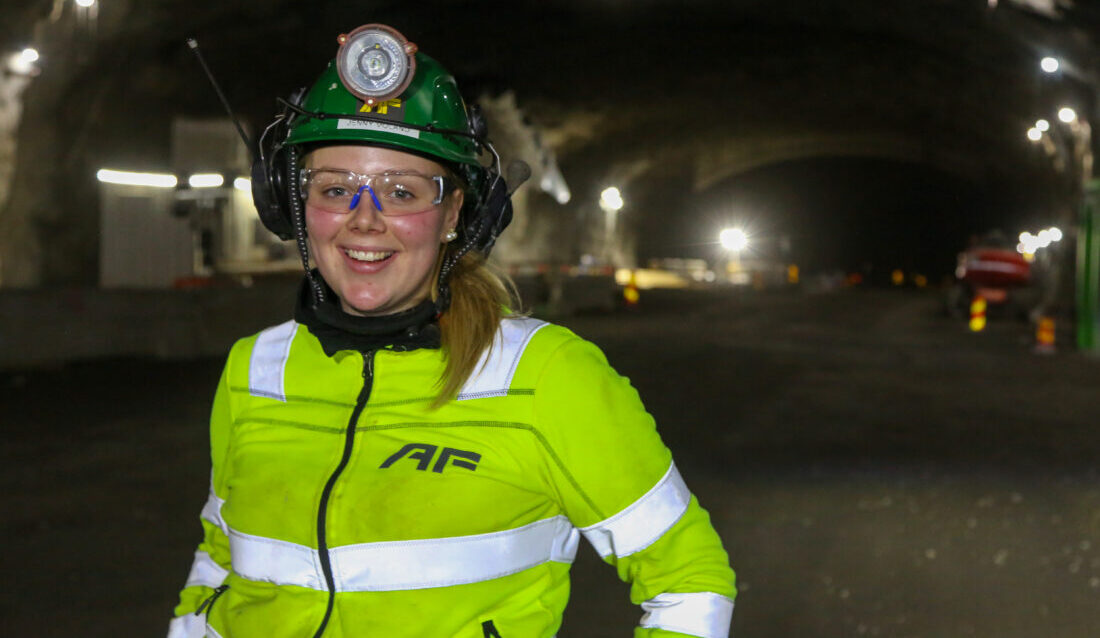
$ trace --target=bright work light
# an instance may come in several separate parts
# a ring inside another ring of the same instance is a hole
[[[221,174],[213,173],[200,173],[191,175],[188,179],[188,184],[193,188],[208,188],[221,187],[224,183],[224,178]]]
[[[370,105],[390,99],[402,93],[412,80],[416,66],[414,55],[418,47],[406,39],[401,33],[390,27],[380,24],[368,24],[360,27],[347,34],[341,34],[337,39],[341,46],[336,57],[338,75],[348,91]]]
[[[102,182],[123,185],[169,188],[177,186],[177,179],[174,175],[150,173],[121,171],[106,169],[100,169],[97,173],[97,179]]]
[[[722,246],[726,249],[733,252],[739,252],[747,248],[749,243],[749,239],[746,233],[742,229],[736,228],[727,228],[720,231],[719,239]]]
[[[618,188],[614,187],[608,187],[601,192],[599,204],[603,210],[612,212],[620,210],[624,205],[624,201]]]

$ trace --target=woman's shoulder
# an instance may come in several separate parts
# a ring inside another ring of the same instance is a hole
[[[573,369],[591,366],[606,368],[608,363],[601,350],[593,343],[579,336],[564,326],[528,317],[509,317],[502,320],[494,345],[503,345],[502,352],[512,349],[517,377],[539,377],[554,369]]]
[[[253,350],[258,348],[267,349],[286,347],[294,340],[299,331],[304,331],[299,323],[292,319],[281,323],[269,326],[249,335],[237,339],[231,347],[229,356],[231,360],[242,356],[250,357]]]
[[[500,326],[494,339],[494,347],[504,346],[505,348],[520,349],[525,356],[549,355],[566,344],[577,344],[588,343],[568,328],[537,318],[513,315],[502,318]]]

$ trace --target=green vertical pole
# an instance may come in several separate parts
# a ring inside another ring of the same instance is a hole
[[[1097,334],[1100,329],[1100,180],[1091,180],[1086,187],[1084,200],[1082,204],[1077,237],[1077,342],[1079,349],[1086,352],[1097,352]]]

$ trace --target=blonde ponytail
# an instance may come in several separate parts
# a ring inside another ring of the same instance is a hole
[[[501,321],[510,308],[518,307],[519,299],[513,282],[503,273],[488,265],[482,255],[472,252],[464,255],[454,267],[449,278],[451,300],[449,308],[440,318],[441,341],[446,364],[440,382],[441,390],[431,407],[437,408],[456,396],[459,390],[470,376],[485,349],[489,348]]]

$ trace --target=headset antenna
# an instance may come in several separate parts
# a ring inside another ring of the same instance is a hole
[[[187,44],[197,58],[216,93],[234,124],[241,138],[246,145],[254,162],[257,154],[256,148],[251,140],[245,132],[237,116],[232,109],[227,99],[208,66],[199,48],[198,42],[193,38],[188,38]]]

